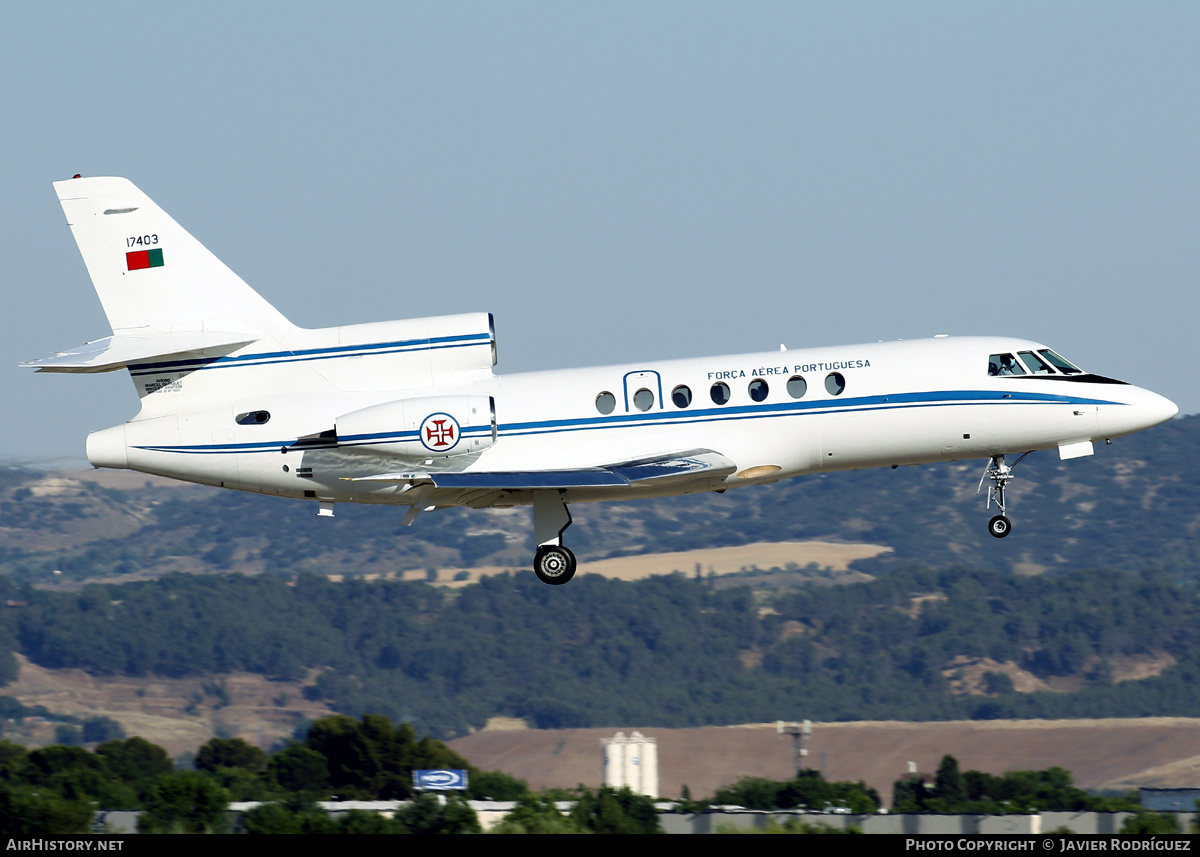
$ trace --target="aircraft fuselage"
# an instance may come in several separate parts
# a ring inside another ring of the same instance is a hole
[[[294,447],[299,439],[332,428],[340,415],[425,392],[400,388],[389,392],[315,391],[301,399],[286,391],[235,397],[218,407],[143,419],[93,435],[88,451],[93,463],[254,492],[338,502],[411,503],[403,484],[352,480],[381,472],[428,467],[505,472],[596,467],[690,449],[716,449],[735,463],[736,472],[687,486],[687,492],[717,490],[818,472],[978,458],[1116,438],[1169,418],[1176,406],[1151,391],[1090,375],[988,376],[988,355],[1045,349],[1040,343],[1000,337],[948,337],[940,338],[479,377],[437,388],[441,397],[490,397],[495,403],[496,439],[481,452],[412,454],[400,448],[404,432],[331,446]],[[567,503],[679,493],[669,485],[562,488]],[[440,505],[511,505],[531,502],[528,491],[498,489],[485,495],[478,488],[438,499]],[[163,384],[187,385],[195,370],[164,376]],[[270,366],[230,366],[230,375],[271,372]],[[235,423],[237,413],[269,413],[266,422]],[[231,386],[264,389],[256,379],[237,378]],[[600,400],[611,395],[612,411],[601,413]]]
[[[114,334],[27,365],[45,372],[129,372],[142,405],[133,420],[89,435],[86,454],[96,467],[121,468],[233,489],[316,501],[319,515],[332,515],[336,502],[406,505],[405,525],[433,507],[534,506],[535,572],[547,583],[566,583],[575,572],[575,557],[562,543],[571,503],[717,491],[818,472],[987,457],[988,505],[999,509],[988,528],[998,538],[1011,532],[1004,499],[1012,468],[1005,455],[1056,448],[1063,459],[1092,454],[1094,444],[1158,424],[1178,412],[1174,404],[1153,392],[1083,371],[1040,343],[1001,337],[950,337],[502,375],[494,374],[496,338],[491,315],[481,313],[310,329],[293,325],[125,178],[77,178],[54,185]]]

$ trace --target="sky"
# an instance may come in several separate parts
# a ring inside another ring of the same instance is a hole
[[[0,441],[0,458],[48,466],[81,463],[86,432],[131,419],[139,404],[128,375],[37,375],[16,365],[110,333],[50,183],[77,174],[127,176],[292,321],[306,328],[479,310],[496,315],[501,372],[916,338],[940,333],[1013,335],[1043,341],[1085,369],[1154,389],[1190,413],[1200,411],[1195,329],[1200,313],[1200,3],[625,3],[28,3],[8,5],[0,38],[0,211],[4,337],[0,337],[0,389],[12,408]]]

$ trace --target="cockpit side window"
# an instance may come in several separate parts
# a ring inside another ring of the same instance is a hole
[[[1022,351],[1018,353],[1022,361],[1029,369],[1032,374],[1037,375],[1051,375],[1055,374],[1053,369],[1043,360],[1031,351]]]
[[[989,357],[988,372],[989,376],[1007,376],[1022,375],[1026,374],[1025,370],[1011,353],[994,354]]]
[[[1080,374],[1084,374],[1082,370],[1072,364],[1050,349],[1040,349],[1039,353],[1062,373],[1066,375]]]

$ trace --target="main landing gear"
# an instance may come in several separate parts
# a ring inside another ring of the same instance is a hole
[[[994,501],[1000,513],[991,518],[988,524],[988,531],[994,538],[1005,538],[1011,531],[1011,520],[1006,516],[1005,491],[1007,484],[1013,478],[1012,471],[1030,452],[1025,452],[1011,466],[1007,465],[1003,454],[991,458],[977,489],[977,495],[982,489],[984,481],[990,479],[993,484],[988,486],[987,508],[990,509]]]
[[[559,585],[567,583],[574,575],[577,565],[576,558],[571,550],[561,545],[539,545],[536,552],[534,562],[534,572],[542,582],[553,585]]]
[[[538,491],[534,493],[534,522],[535,540],[538,544],[534,561],[534,571],[541,582],[553,585],[561,585],[570,581],[575,574],[577,563],[574,553],[562,544],[562,534],[571,523],[571,517],[559,491]]]

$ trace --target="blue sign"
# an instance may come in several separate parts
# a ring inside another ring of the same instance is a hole
[[[413,770],[413,787],[418,790],[466,790],[468,785],[468,772],[464,770]]]

